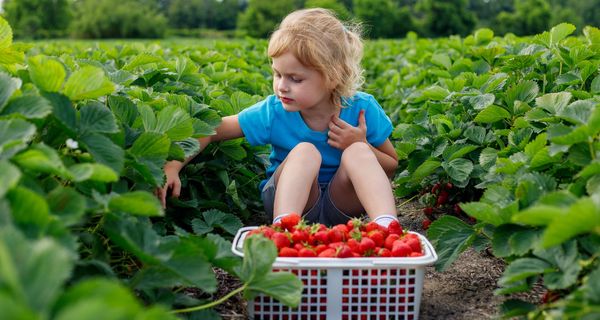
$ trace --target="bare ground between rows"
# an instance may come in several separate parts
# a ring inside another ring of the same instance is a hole
[[[420,320],[441,319],[445,320],[480,319],[494,319],[498,317],[498,309],[506,297],[494,295],[494,291],[497,287],[497,282],[503,271],[505,266],[504,262],[485,251],[479,252],[469,248],[448,268],[443,272],[437,272],[433,266],[426,267],[422,296],[420,306]],[[422,227],[422,222],[425,217],[422,212],[423,206],[416,201],[403,202],[403,199],[399,199],[399,218],[404,228],[413,231],[426,235]],[[248,319],[246,308],[247,304],[239,294],[215,308],[223,319]],[[219,284],[219,292],[215,295],[214,299],[224,295],[241,285],[238,280],[220,271],[216,271]],[[535,287],[533,291],[515,297],[534,303],[539,301],[541,294]]]

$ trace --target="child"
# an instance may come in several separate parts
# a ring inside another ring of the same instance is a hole
[[[270,38],[267,52],[272,60],[274,94],[235,115],[224,117],[214,135],[199,139],[202,150],[208,143],[245,136],[251,145],[271,144],[270,165],[266,172],[268,178],[260,183],[265,210],[275,223],[289,213],[301,213],[306,220],[332,226],[367,213],[371,220],[386,227],[396,217],[396,208],[390,180],[397,167],[397,154],[388,138],[393,129],[391,122],[372,95],[356,91],[362,80],[361,60],[363,47],[359,34],[343,25],[330,11],[323,9],[303,9],[289,14]],[[164,207],[167,191],[171,189],[172,196],[179,197],[180,190],[179,172],[185,163],[173,160],[165,165],[166,185],[156,192]]]

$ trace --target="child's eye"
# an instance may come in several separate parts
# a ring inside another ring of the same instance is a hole
[[[296,83],[300,83],[304,80],[294,77],[292,77],[291,80]]]

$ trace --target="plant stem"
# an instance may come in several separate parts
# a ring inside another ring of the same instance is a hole
[[[232,291],[226,295],[219,299],[203,305],[192,307],[182,309],[172,310],[171,313],[184,313],[197,311],[213,307],[227,300],[231,297],[238,293],[243,291],[247,286],[247,284],[244,284],[244,285]]]
[[[420,195],[417,194],[415,195],[409,199],[403,202],[398,206],[399,208],[404,206],[405,205],[409,202],[413,200],[414,199]]]

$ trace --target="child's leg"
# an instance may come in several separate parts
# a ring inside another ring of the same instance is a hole
[[[366,143],[354,143],[345,149],[342,155],[340,166],[333,179],[330,186],[330,193],[331,199],[335,206],[341,211],[351,216],[359,216],[365,211],[373,221],[377,216],[390,215],[394,217],[397,215],[395,201],[390,181],[378,161],[374,153]]]
[[[317,178],[321,162],[321,156],[319,151],[313,144],[307,143],[301,143],[292,149],[286,158],[278,168],[274,174],[275,184],[276,188],[273,212],[273,217],[294,212],[301,214],[313,207],[316,203],[319,197],[320,191]]]

